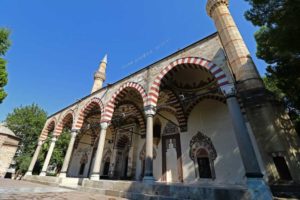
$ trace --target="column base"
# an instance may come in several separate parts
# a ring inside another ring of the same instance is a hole
[[[263,178],[248,178],[247,181],[248,191],[249,191],[251,195],[251,199],[254,200],[271,200],[273,199],[272,194],[269,187],[266,183]]]
[[[25,176],[32,176],[32,172],[31,171],[27,171],[25,174]]]
[[[98,174],[93,174],[90,176],[90,180],[96,181],[100,180],[100,175]]]
[[[41,176],[46,176],[46,172],[43,172],[43,171],[38,175]]]
[[[156,181],[154,177],[152,176],[144,176],[143,178],[143,182],[146,183],[154,183]]]
[[[61,172],[59,176],[61,178],[66,178],[67,176],[68,175],[64,172]]]

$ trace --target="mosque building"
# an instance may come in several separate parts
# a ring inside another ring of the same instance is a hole
[[[250,199],[255,199],[254,195],[266,195],[264,199],[268,199],[269,192],[268,185],[279,180],[292,181],[299,181],[300,142],[291,122],[281,106],[266,89],[242,37],[230,13],[227,0],[207,0],[206,12],[214,22],[217,32],[190,45],[114,83],[103,87],[106,76],[106,68],[109,60],[106,54],[102,60],[94,76],[94,83],[91,94],[52,115],[48,119],[40,136],[37,147],[26,175],[27,179],[42,178],[46,176],[48,166],[56,143],[65,127],[71,131],[71,137],[60,174],[56,179],[60,183],[69,178],[81,179],[86,187],[105,187],[105,183],[117,184],[109,181],[115,180],[138,187],[137,182],[141,185],[152,185],[162,187],[173,187],[205,186],[240,186],[246,190],[257,191]],[[31,175],[44,141],[50,137],[51,143],[41,172],[38,177]],[[180,192],[174,190],[175,197]],[[162,184],[167,182],[169,186]]]

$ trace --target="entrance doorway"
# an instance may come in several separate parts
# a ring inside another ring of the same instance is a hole
[[[183,182],[183,176],[181,152],[181,147],[180,136],[179,132],[178,127],[171,123],[168,123],[165,128],[163,133],[162,140],[162,181],[171,182]]]
[[[122,150],[124,151],[119,151],[118,150],[116,160],[115,173],[115,177],[116,179],[125,180],[129,178],[127,178],[128,162],[128,150]]]

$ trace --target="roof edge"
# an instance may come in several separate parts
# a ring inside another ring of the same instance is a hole
[[[141,72],[150,68],[154,65],[175,55],[181,52],[185,51],[190,48],[199,43],[201,43],[207,40],[216,36],[218,36],[218,32],[215,32],[193,43],[188,45],[181,49],[174,52],[163,58],[156,61],[151,64],[147,65],[147,66],[140,69],[135,72],[130,74],[131,75],[126,76],[115,82],[111,84],[106,84],[108,85],[80,99],[68,106],[54,113],[47,117],[47,119],[48,119],[65,110],[66,110],[71,107],[95,94],[99,93],[104,90],[108,89],[109,87],[118,83],[124,80]]]

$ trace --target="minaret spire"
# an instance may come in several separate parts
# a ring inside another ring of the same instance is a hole
[[[102,88],[103,82],[105,81],[106,77],[106,73],[107,59],[107,55],[106,53],[99,65],[99,67],[98,71],[95,72],[94,77],[94,83],[91,93],[92,93]]]

